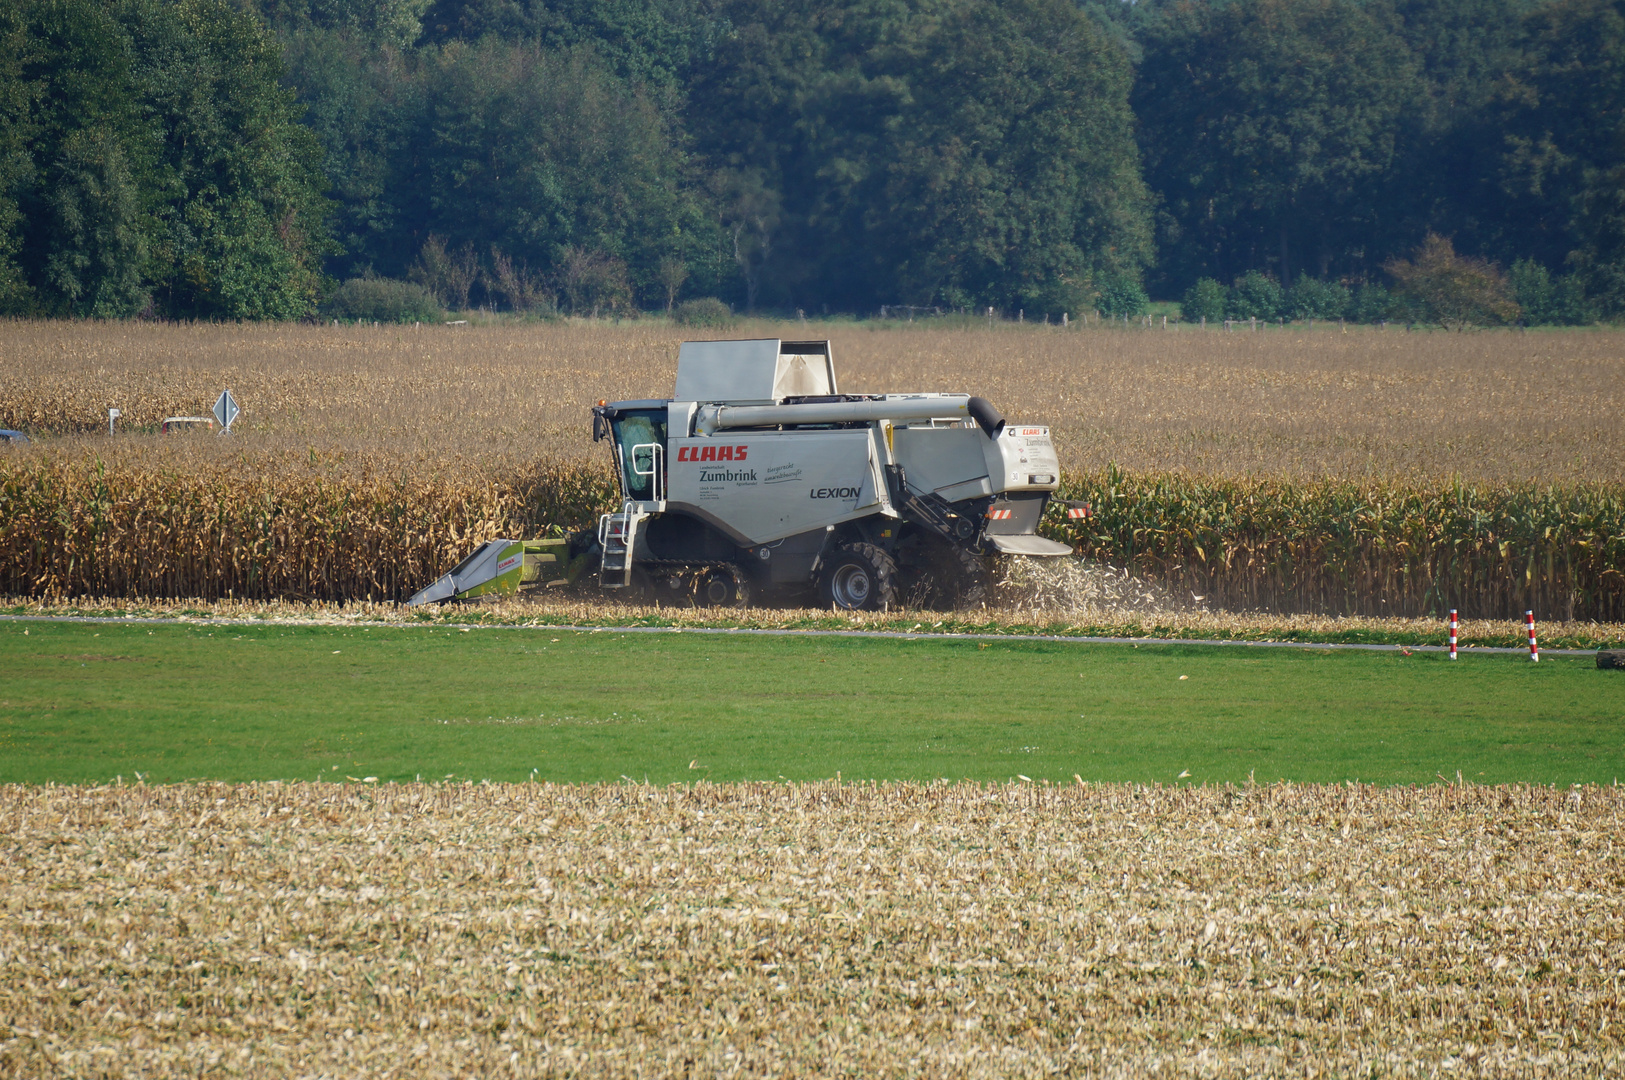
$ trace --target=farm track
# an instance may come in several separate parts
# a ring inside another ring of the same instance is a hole
[[[1435,618],[1292,616],[1214,611],[1120,610],[1105,604],[1012,604],[952,612],[901,610],[882,612],[834,612],[824,609],[755,606],[745,609],[634,605],[591,594],[591,590],[552,590],[572,595],[490,600],[474,605],[445,605],[428,610],[387,604],[348,604],[222,601],[82,600],[42,601],[0,597],[0,615],[22,618],[104,619],[114,623],[142,620],[191,624],[341,626],[391,626],[578,627],[584,632],[611,632],[627,628],[851,632],[914,635],[981,635],[1001,639],[1028,637],[1149,639],[1195,639],[1219,642],[1283,642],[1313,644],[1376,644],[1414,647],[1443,644],[1448,630]],[[1538,625],[1542,650],[1625,648],[1625,623],[1543,621]],[[1462,619],[1459,636],[1463,648],[1525,649],[1527,633],[1523,620]]]
[[[1624,1067],[1620,848],[1625,797],[1618,788],[1293,786],[1177,788],[809,783],[681,786],[281,785],[0,789],[0,1077],[180,1075],[402,1076],[819,1074],[956,1076],[1391,1075],[1595,1076]]]
[[[998,642],[1022,641],[1077,644],[1202,646],[1422,652],[1449,652],[1449,646],[1301,641],[1259,641],[1242,639],[1105,636],[1076,634],[1010,633],[979,633],[954,630],[934,631],[792,628],[681,626],[580,625],[565,623],[465,623],[450,620],[431,623],[394,623],[399,628],[568,632],[576,633],[661,634],[682,633],[739,636],[855,638],[885,640],[947,639]],[[178,620],[158,617],[0,614],[0,622],[58,622],[123,625],[127,624],[172,625]],[[209,619],[209,625],[241,627],[265,626],[276,620]],[[1465,651],[1488,653],[1525,653],[1526,646],[1470,646]],[[1546,647],[1539,651],[1552,655],[1594,656],[1595,649]]]

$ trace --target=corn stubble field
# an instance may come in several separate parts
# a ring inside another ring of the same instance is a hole
[[[1625,799],[1619,789],[1299,787],[1152,789],[1111,786],[842,785],[834,784],[670,787],[215,785],[1,789],[0,1076],[901,1075],[943,1076],[1368,1075],[1597,1076],[1625,1066],[1620,847]]]
[[[1417,616],[1459,606],[1467,615],[1625,621],[1625,378],[1625,336],[1615,332],[1419,334],[1365,328],[1244,332],[985,327],[976,323],[951,329],[750,324],[733,335],[832,334],[843,389],[979,391],[1014,417],[1052,424],[1069,494],[1096,507],[1090,522],[1049,524],[1086,558],[1130,570],[1178,599],[1230,610]],[[614,501],[605,453],[587,438],[592,401],[666,395],[673,377],[679,330],[653,322],[464,328],[192,326],[9,323],[0,329],[0,423],[47,436],[0,456],[0,591],[11,595],[397,601],[434,578],[484,538],[581,527]],[[165,415],[202,412],[227,384],[246,409],[233,440],[153,436]],[[103,435],[107,407],[121,408],[126,434]]]

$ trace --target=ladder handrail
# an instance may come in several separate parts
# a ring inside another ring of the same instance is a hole
[[[634,556],[635,541],[638,524],[645,515],[641,513],[634,501],[629,499],[623,504],[623,540],[625,555],[623,585],[630,585]]]
[[[651,477],[651,501],[661,501],[665,498],[664,485],[665,476],[663,465],[664,448],[659,441],[633,445],[629,453],[631,471],[634,475]],[[646,470],[638,468],[637,452],[644,449],[650,450],[650,467]]]

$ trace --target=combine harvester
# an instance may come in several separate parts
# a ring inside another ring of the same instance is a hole
[[[1060,478],[1048,427],[1009,425],[985,399],[959,394],[846,395],[839,392],[828,342],[760,340],[686,342],[680,348],[674,399],[601,403],[593,409],[593,438],[610,443],[622,501],[619,512],[602,515],[598,527],[561,540],[493,540],[410,600],[411,605],[517,592],[595,574],[601,587],[643,598],[713,605],[743,605],[753,593],[818,591],[821,603],[849,610],[878,610],[897,602],[950,607],[977,601],[987,586],[990,558],[999,555],[1054,557],[1072,554],[1068,546],[1034,535]]]

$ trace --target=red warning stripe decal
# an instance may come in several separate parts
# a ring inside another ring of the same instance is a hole
[[[1091,516],[1091,511],[1088,506],[1067,508],[1067,517],[1070,519],[1076,519],[1087,518]]]
[[[986,517],[991,520],[1005,520],[1010,518],[1012,514],[1011,509],[1006,509],[990,508],[987,512]]]

